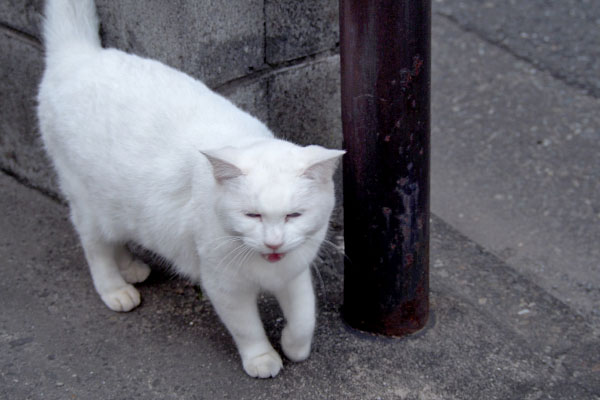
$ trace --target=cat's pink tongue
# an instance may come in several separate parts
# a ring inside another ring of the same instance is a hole
[[[271,253],[269,254],[264,254],[263,257],[268,261],[272,263],[280,261],[283,258],[285,254],[277,253]]]

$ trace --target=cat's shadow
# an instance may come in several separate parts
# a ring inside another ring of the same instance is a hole
[[[233,368],[237,365],[239,357],[233,340],[216,313],[212,305],[200,286],[178,276],[168,262],[155,254],[138,246],[130,245],[134,255],[151,267],[151,273],[145,282],[136,285],[142,294],[142,306],[136,310],[153,320],[153,324],[164,325],[175,335],[182,336],[180,340],[195,343],[199,351],[202,346],[201,341],[208,342],[208,347],[226,357],[226,362],[231,362]],[[329,257],[323,260],[317,271],[313,271],[315,291],[319,318],[329,318],[333,315],[339,315],[342,295],[341,288],[341,280],[334,264],[340,260]],[[283,314],[275,298],[268,294],[261,294],[258,301],[261,318],[268,338],[275,350],[283,355],[280,343],[281,332],[285,325]],[[284,363],[290,362],[284,356]]]
[[[179,277],[168,262],[155,254],[136,245],[129,245],[135,256],[150,266],[151,272],[148,278],[135,286],[140,290],[143,299],[141,312],[146,312],[152,309],[157,316],[157,323],[165,322],[176,330],[188,330],[199,339],[198,334],[211,342],[211,347],[223,352],[232,357],[237,358],[237,352],[233,341],[211,304],[199,285],[194,284],[184,278]],[[274,297],[264,293],[259,298],[259,309],[266,333],[273,346],[277,351],[281,352],[280,342],[281,332],[285,323],[281,309]],[[163,322],[162,318],[169,318]]]

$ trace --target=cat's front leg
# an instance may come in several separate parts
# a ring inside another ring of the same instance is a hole
[[[231,334],[236,344],[241,357],[244,369],[249,376],[263,378],[275,377],[283,366],[281,358],[268,341],[259,315],[257,303],[257,293],[253,291],[225,291],[204,287],[219,316]]]
[[[311,278],[310,269],[306,269],[305,271],[280,290],[275,293],[287,321],[286,325],[282,332],[281,342],[282,348],[286,356],[291,360],[297,362],[307,359],[310,353],[315,324],[315,298]]]

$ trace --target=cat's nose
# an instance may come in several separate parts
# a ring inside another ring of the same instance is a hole
[[[282,242],[276,243],[269,243],[265,242],[265,246],[274,251],[281,247],[283,244]]]

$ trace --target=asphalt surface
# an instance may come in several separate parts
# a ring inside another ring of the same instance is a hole
[[[497,1],[487,0],[433,0],[434,11],[452,21],[463,29],[474,33],[479,38],[530,64],[560,80],[589,94],[596,98],[600,97],[600,19],[600,3],[593,0],[565,0],[557,1],[535,0],[522,1],[516,0]]]
[[[510,1],[502,9],[491,2],[434,0],[433,71],[431,291],[432,320],[420,334],[398,340],[377,338],[351,331],[339,317],[342,293],[341,258],[332,254],[320,267],[323,283],[316,280],[320,311],[313,352],[308,361],[298,364],[285,361],[281,375],[271,380],[253,380],[244,374],[232,342],[207,300],[192,285],[155,269],[149,281],[139,286],[144,303],[130,314],[116,314],[105,308],[94,291],[81,250],[62,205],[4,175],[0,176],[0,321],[0,399],[219,399],[600,399],[599,267],[598,263],[599,221],[599,105],[588,64],[550,62],[544,55],[549,52],[544,41],[529,43],[516,27],[529,34],[544,32],[558,48],[571,49],[577,40],[577,54],[594,59],[593,25],[573,24],[573,15],[584,13],[589,24],[598,8],[586,1],[536,2],[538,13],[523,15],[525,4]],[[272,299],[260,302],[267,330],[275,344],[284,321]],[[584,43],[564,32],[577,32],[585,28],[589,35]]]
[[[434,21],[432,112],[432,211],[470,238],[498,256],[585,316],[600,327],[600,179],[600,100],[592,83],[581,89],[583,79],[597,79],[600,72],[575,60],[586,58],[600,61],[600,3],[583,1],[545,2],[505,2],[435,1],[434,8],[441,14]],[[533,40],[531,31],[543,36],[539,41]],[[567,61],[572,51],[580,56]],[[550,48],[563,49],[558,56]]]
[[[148,282],[139,286],[143,299],[142,306],[124,315],[107,310],[94,291],[79,244],[69,222],[67,208],[2,175],[0,255],[1,259],[0,304],[0,399],[217,399],[222,398],[245,399],[481,399],[530,398],[559,399],[595,399],[600,392],[598,339],[587,322],[566,305],[437,218],[432,219],[432,317],[426,330],[405,339],[377,338],[350,330],[341,319],[342,279],[334,266],[326,263],[320,266],[323,283],[317,283],[320,310],[313,352],[308,361],[297,364],[286,361],[282,373],[273,380],[251,379],[243,372],[234,345],[206,299],[193,286],[156,269]],[[268,298],[260,302],[266,327],[273,342],[277,342],[283,322],[277,306]],[[331,261],[340,262],[332,253]]]

